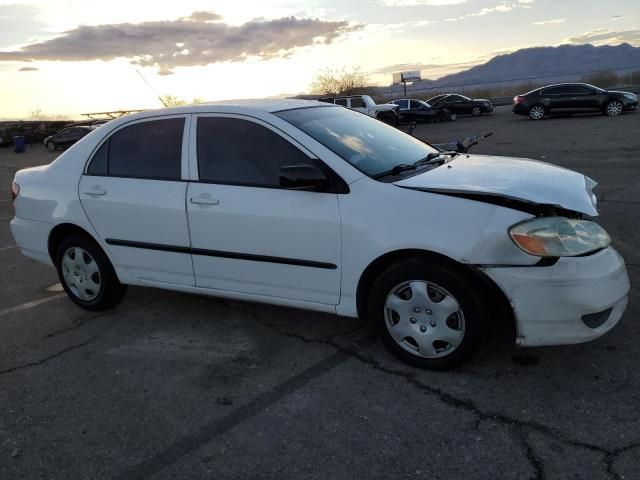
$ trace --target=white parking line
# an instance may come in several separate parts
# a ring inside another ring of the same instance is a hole
[[[16,248],[18,248],[18,246],[16,245],[11,245],[13,246],[2,247],[1,246],[0,251],[4,251]]]
[[[29,309],[52,301],[65,296],[65,293],[55,295],[36,300],[3,310],[0,311],[0,318],[7,315]]]

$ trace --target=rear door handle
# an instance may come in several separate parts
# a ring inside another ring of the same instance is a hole
[[[190,203],[198,205],[217,205],[221,202],[217,199],[213,198],[209,195],[208,194],[204,194],[197,197],[191,197],[190,199]]]

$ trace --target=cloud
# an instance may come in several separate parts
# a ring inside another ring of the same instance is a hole
[[[370,72],[372,74],[390,74],[398,72],[408,71],[437,70],[457,68],[462,68],[476,65],[482,62],[478,61],[467,62],[446,64],[409,63],[404,63],[394,64],[378,68]]]
[[[526,9],[533,8],[535,0],[518,0],[518,2],[513,3],[503,2],[492,7],[485,7],[478,11],[467,14],[462,16],[443,19],[446,22],[455,22],[473,17],[481,17],[495,12],[502,13],[508,12],[517,9]]]
[[[604,28],[600,28],[589,32],[566,39],[565,42],[572,44],[581,44],[590,43],[594,45],[615,45],[623,43],[628,43],[635,46],[640,46],[640,29],[636,28],[632,29],[615,31],[611,31]]]
[[[134,64],[145,66],[157,66],[161,74],[169,74],[174,67],[196,66],[225,62],[241,62],[248,58],[267,59],[288,57],[296,48],[330,43],[347,33],[360,28],[343,21],[328,21],[290,17],[271,20],[258,19],[239,25],[230,25],[220,21],[222,17],[212,12],[195,12],[189,16],[170,21],[154,21],[135,24],[127,23],[77,27],[49,40],[28,45],[19,50],[0,52],[0,61],[81,61],[102,60],[107,61],[117,58],[130,58]]]
[[[540,26],[558,24],[562,24],[566,22],[568,18],[555,18],[557,19],[553,19],[535,22],[531,23],[531,25],[536,26]]]
[[[19,72],[23,72],[38,71],[39,69],[35,67],[23,67],[18,70]]]
[[[403,6],[448,6],[453,5],[462,4],[467,2],[467,0],[381,0],[381,4],[384,6],[390,6],[394,7]]]

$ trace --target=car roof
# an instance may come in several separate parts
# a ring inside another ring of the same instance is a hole
[[[215,112],[222,113],[229,113],[248,114],[260,112],[272,113],[282,111],[302,108],[319,107],[342,108],[328,103],[314,100],[290,99],[247,99],[243,100],[221,101],[202,103],[194,105],[155,109],[132,114],[119,118],[136,119],[141,119],[150,117],[182,114],[207,113]]]

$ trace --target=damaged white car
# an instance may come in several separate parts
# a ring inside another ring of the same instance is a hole
[[[590,218],[597,215],[593,181],[578,173],[535,161],[443,152],[363,114],[324,103],[292,100],[202,105],[146,112],[117,119],[92,132],[47,166],[19,170],[12,185],[16,214],[10,228],[23,254],[54,265],[67,294],[79,306],[94,310],[110,308],[122,299],[127,285],[141,285],[369,318],[376,325],[385,344],[404,361],[426,368],[452,368],[467,360],[489,338],[500,335],[522,346],[570,344],[595,339],[614,327],[626,308],[629,283],[623,259],[610,245],[609,235]]]

